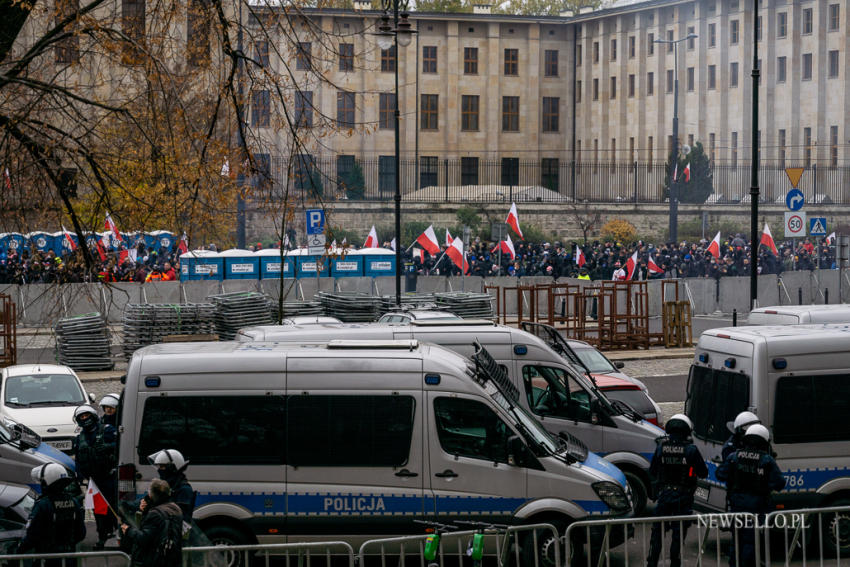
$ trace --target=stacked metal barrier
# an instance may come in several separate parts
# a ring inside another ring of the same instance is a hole
[[[328,293],[319,291],[317,296],[324,310],[325,315],[335,317],[344,322],[373,322],[379,314],[380,298],[366,293],[354,292]]]
[[[253,292],[234,292],[206,297],[215,305],[215,324],[216,330],[221,340],[232,340],[238,330],[244,327],[256,325],[267,325],[273,322],[271,312],[272,303],[269,297],[263,293]]]
[[[486,293],[460,292],[446,292],[444,293],[435,293],[434,296],[436,303],[438,309],[449,311],[465,319],[476,319],[480,318],[489,319],[494,318],[492,296]]]
[[[323,309],[320,301],[287,301],[283,302],[282,307],[275,301],[271,301],[271,310],[272,318],[276,321],[280,319],[302,316],[319,316],[323,314]]]
[[[114,367],[110,349],[110,342],[108,330],[105,318],[98,311],[72,317],[60,319],[54,327],[56,351],[56,358],[59,363],[80,371],[109,370]]]
[[[123,314],[123,350],[125,357],[129,358],[138,348],[162,342],[167,336],[178,335],[210,335],[215,333],[215,306],[211,303],[189,303],[185,304],[127,304]]]

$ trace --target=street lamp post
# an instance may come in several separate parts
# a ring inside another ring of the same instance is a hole
[[[672,45],[674,50],[674,104],[672,137],[671,160],[669,202],[669,240],[673,242],[678,242],[677,227],[678,203],[678,181],[673,179],[674,172],[675,172],[679,154],[678,147],[678,44],[683,41],[695,39],[699,36],[692,33],[684,37],[677,40],[656,39],[654,43]]]
[[[382,0],[382,7],[383,13],[377,34],[377,43],[382,50],[387,50],[395,46],[394,63],[395,96],[394,121],[394,169],[395,185],[394,200],[396,264],[395,277],[396,305],[401,306],[401,275],[402,271],[401,234],[401,196],[400,173],[400,121],[399,98],[399,47],[406,47],[411,43],[412,34],[417,32],[412,29],[406,10],[406,1],[401,7],[401,14],[399,0]],[[392,27],[390,23],[390,9],[392,13]]]
[[[750,268],[750,309],[755,309],[758,305],[757,295],[758,291],[757,279],[758,273],[758,252],[759,246],[758,223],[758,204],[760,193],[758,180],[759,162],[758,107],[760,74],[758,56],[758,0],[753,0],[753,56],[752,79],[753,83],[752,106],[752,146],[751,169],[751,236],[750,253],[751,257]]]

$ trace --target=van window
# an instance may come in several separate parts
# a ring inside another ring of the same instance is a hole
[[[373,396],[329,395],[288,396],[288,464],[295,466],[386,467],[403,466],[409,459],[415,413],[415,400],[410,396],[388,395]]]
[[[730,434],[726,424],[734,419],[741,411],[746,410],[749,404],[749,376],[703,367],[691,366],[685,412],[694,423],[694,435],[703,440],[723,444]]]
[[[800,443],[850,440],[850,420],[846,419],[850,411],[850,375],[799,376],[789,376],[778,378],[775,395],[774,436],[774,443]]]
[[[529,407],[535,414],[543,416],[547,415],[588,422],[591,420],[590,395],[573,377],[568,375],[563,369],[551,367],[527,365],[523,367],[523,379]]]
[[[508,463],[508,439],[513,435],[512,431],[498,415],[487,405],[479,401],[460,398],[439,397],[434,400],[434,408],[438,437],[442,448],[447,454],[495,462]]]
[[[175,448],[195,465],[242,465],[283,464],[285,453],[285,401],[283,396],[169,396],[149,398],[145,403],[138,448],[139,461],[146,464],[148,456],[164,448]]]

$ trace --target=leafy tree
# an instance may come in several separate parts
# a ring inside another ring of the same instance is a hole
[[[704,203],[713,192],[713,177],[708,156],[705,153],[701,142],[696,142],[688,155],[681,156],[678,163],[678,201],[684,203]],[[666,200],[670,194],[671,174],[670,161],[665,164],[665,178],[663,195]],[[690,181],[685,182],[683,173],[687,163],[690,163]]]
[[[358,162],[355,162],[351,171],[342,176],[341,181],[347,199],[354,200],[361,200],[365,198],[366,184],[362,168]]]
[[[474,232],[478,229],[481,223],[481,219],[476,208],[466,206],[459,208],[456,212],[456,216],[461,227],[464,226],[468,226]]]
[[[637,233],[635,226],[631,223],[623,219],[613,219],[604,224],[601,230],[604,240],[618,242],[625,244],[630,243],[635,241]]]

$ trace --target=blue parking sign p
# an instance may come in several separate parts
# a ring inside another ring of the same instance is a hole
[[[324,232],[324,226],[325,218],[323,209],[308,209],[306,212],[306,232],[308,235],[321,234]]]

